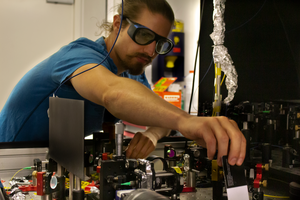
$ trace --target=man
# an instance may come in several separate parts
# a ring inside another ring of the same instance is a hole
[[[107,121],[103,115],[105,109],[117,118],[133,123],[150,127],[143,133],[137,133],[132,140],[126,153],[127,157],[136,158],[144,158],[155,149],[157,140],[169,134],[170,129],[177,130],[186,137],[195,141],[208,149],[208,158],[212,159],[218,148],[218,164],[221,165],[221,157],[228,154],[230,139],[229,163],[241,165],[245,156],[246,141],[235,122],[224,117],[216,117],[212,118],[192,116],[165,101],[151,91],[143,70],[158,53],[163,54],[171,50],[172,46],[167,38],[174,21],[174,14],[168,3],[164,0],[126,0],[124,4],[123,19],[119,37],[108,59],[99,66],[88,71],[84,72],[101,62],[113,45],[118,33],[121,22],[121,11],[119,7],[119,16],[115,14],[108,38],[101,38],[94,42],[83,38],[77,40],[63,47],[56,53],[36,66],[23,77],[13,91],[0,114],[0,141],[22,141],[48,139],[48,122],[47,111],[49,104],[49,98],[62,82],[73,76],[82,73],[66,82],[55,94],[60,98],[85,99],[85,133],[88,134],[101,129],[100,122]]]

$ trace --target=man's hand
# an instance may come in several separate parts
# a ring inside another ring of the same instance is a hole
[[[137,132],[131,141],[128,148],[126,152],[126,157],[135,159],[142,158],[142,159],[147,157],[155,148],[158,140],[152,132],[146,131],[142,133],[141,132]]]
[[[234,165],[241,165],[244,161],[246,150],[246,140],[242,133],[239,129],[236,123],[232,120],[230,120],[226,117],[196,117],[192,116],[180,122],[179,126],[179,130],[185,137],[196,141],[200,145],[207,148],[207,157],[212,160],[218,148],[218,153],[217,160],[220,167],[222,164],[221,159],[223,155],[228,155],[229,164]],[[230,140],[230,145],[228,144]]]

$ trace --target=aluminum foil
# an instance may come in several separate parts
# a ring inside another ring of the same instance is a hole
[[[15,193],[12,197],[11,196],[12,200],[24,200],[27,198],[25,196],[20,189],[19,190],[17,186],[16,188],[12,189],[11,193]]]
[[[100,190],[96,187],[94,186],[90,188],[90,192],[93,193],[95,193],[100,194]]]
[[[231,57],[228,52],[227,48],[223,45],[225,36],[225,24],[224,20],[225,4],[226,0],[214,0],[213,22],[214,24],[213,32],[210,36],[214,43],[213,54],[214,63],[218,63],[221,64],[221,68],[222,70],[226,76],[225,84],[228,91],[228,96],[224,99],[224,103],[228,103],[232,101],[237,88],[237,82],[238,76],[232,61]]]
[[[152,187],[152,175],[153,177],[152,169],[150,161],[143,159],[138,159],[138,160],[141,165],[145,165],[146,167],[147,185],[147,189],[151,189]]]

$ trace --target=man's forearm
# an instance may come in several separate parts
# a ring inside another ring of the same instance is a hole
[[[178,130],[179,120],[191,117],[185,112],[166,101],[150,90],[143,85],[135,81],[125,78],[121,78],[117,84],[116,82],[117,87],[111,88],[110,92],[109,97],[105,103],[105,107],[115,116],[119,118],[135,124],[148,126],[161,127],[168,129]]]
[[[104,67],[97,67],[90,72],[81,75],[71,80],[72,84],[78,93],[85,98],[97,104],[104,106],[111,114],[120,119],[139,125],[161,127],[180,131],[179,129],[179,125],[184,123],[185,120],[190,117],[187,113],[166,101],[161,98],[152,91],[147,88],[147,87],[136,81],[128,78],[119,77],[113,74]],[[74,74],[79,73],[89,67],[89,64],[75,71]]]

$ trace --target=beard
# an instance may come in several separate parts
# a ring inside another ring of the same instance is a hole
[[[131,55],[126,55],[125,59],[121,61],[122,66],[132,75],[140,75],[144,72],[145,68],[151,64],[152,60],[153,59],[149,56],[145,54],[141,53],[135,53]],[[137,62],[136,59],[137,57],[141,58],[145,60],[145,62]]]

